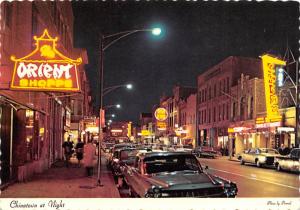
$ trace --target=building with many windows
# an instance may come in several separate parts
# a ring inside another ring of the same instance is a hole
[[[228,147],[228,134],[227,129],[230,123],[230,107],[234,100],[231,95],[231,87],[237,85],[239,77],[243,73],[249,75],[250,78],[257,77],[262,78],[261,62],[259,59],[231,56],[230,56],[218,64],[210,68],[199,75],[197,80],[198,88],[197,94],[198,94],[197,108],[198,124],[198,136],[199,136],[197,144],[200,145],[215,147]]]

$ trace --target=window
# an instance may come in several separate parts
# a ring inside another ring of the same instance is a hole
[[[12,3],[10,2],[3,2],[5,3],[4,6],[5,21],[5,25],[9,27],[13,26],[12,25]]]
[[[253,119],[254,104],[252,103],[254,103],[253,96],[250,98],[250,103],[249,108],[250,106],[249,111],[249,119]]]
[[[240,101],[240,120],[244,120],[245,110],[245,97],[242,97]]]
[[[205,95],[204,100],[205,102],[207,99],[207,89],[205,87],[205,90],[204,97]]]
[[[220,79],[219,84],[219,96],[223,95],[222,94],[222,81]]]
[[[223,93],[227,92],[226,91],[226,83],[225,85],[226,82],[224,78],[223,83]]]
[[[217,93],[216,94],[217,89],[216,91],[217,88],[215,83],[214,86],[214,97],[216,97]]]
[[[229,90],[229,77],[226,78],[226,84],[227,82],[226,87],[227,85],[227,90],[226,90],[228,94]]]
[[[218,111],[219,116],[218,114],[218,120],[221,121],[221,115],[222,117],[221,108],[222,108],[220,104],[218,108],[219,113]]]
[[[212,122],[211,121],[211,109],[208,109],[208,123]]]
[[[38,12],[36,7],[33,1],[32,6],[32,34],[33,36],[37,34],[38,28]]]
[[[213,111],[213,122],[217,121],[216,120],[216,108],[214,106]]]
[[[225,120],[225,104],[223,104],[222,107],[222,120]]]
[[[197,103],[201,103],[202,102],[201,97],[201,91],[199,91],[199,102]]]
[[[206,110],[204,110],[204,123],[206,123],[207,122],[206,117]]]
[[[230,105],[226,104],[226,120],[230,119],[229,118],[229,106]]]
[[[236,115],[236,102],[234,102],[232,108],[233,106],[232,111],[232,118],[234,119]]]
[[[208,100],[212,99],[211,98],[211,87],[209,87],[209,88],[208,92],[209,90],[208,95]]]
[[[199,114],[198,118],[199,124],[202,124],[201,119],[201,111],[198,112]]]

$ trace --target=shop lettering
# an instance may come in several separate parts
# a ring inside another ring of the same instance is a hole
[[[53,66],[52,66],[47,63],[46,64],[42,63],[38,65],[36,64],[31,63],[25,64],[24,62],[20,62],[17,68],[17,74],[19,78],[23,78],[27,75],[27,78],[45,78],[49,79],[50,78],[59,79],[63,77],[63,74],[65,79],[71,79],[70,70],[73,66],[74,65],[68,64],[65,65],[61,64],[53,64]]]
[[[64,79],[57,80],[51,79],[43,80],[35,80],[25,79],[21,79],[19,82],[19,86],[22,87],[30,87],[47,88],[72,88],[73,86],[73,81],[71,80],[62,80]]]

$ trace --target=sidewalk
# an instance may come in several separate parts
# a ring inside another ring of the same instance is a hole
[[[221,159],[230,161],[234,161],[241,162],[236,158],[238,157],[233,156],[235,157],[231,157],[231,160],[229,156],[220,156],[219,159]]]
[[[48,197],[71,198],[119,198],[120,195],[116,186],[113,179],[111,172],[107,169],[106,165],[106,161],[104,157],[102,157],[101,166],[101,174],[100,179],[103,187],[96,186],[97,180],[97,167],[95,167],[93,177],[86,177],[85,170],[84,166],[78,167],[76,158],[71,158],[71,164],[68,169],[64,166],[64,162],[61,161],[57,163],[51,168],[41,174],[36,174],[29,182],[25,183],[16,183],[10,186],[1,192],[0,197],[5,198],[43,198]],[[96,160],[95,163],[96,166]]]

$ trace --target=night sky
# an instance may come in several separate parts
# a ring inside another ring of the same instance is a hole
[[[280,56],[284,55],[288,43],[295,57],[298,58],[299,22],[299,6],[297,2],[202,2],[182,1],[178,2],[168,1],[149,1],[132,2],[110,1],[72,2],[75,16],[74,29],[74,38],[75,46],[88,49],[89,63],[87,67],[87,73],[90,81],[94,99],[94,104],[98,107],[98,94],[97,90],[99,82],[98,68],[99,56],[99,32],[108,35],[123,31],[156,27],[162,27],[163,33],[160,37],[154,37],[150,32],[142,32],[131,35],[117,42],[107,49],[104,54],[104,87],[124,84],[130,82],[134,85],[133,90],[129,91],[123,88],[114,91],[104,97],[104,104],[109,105],[119,103],[123,106],[121,110],[110,109],[106,112],[117,114],[116,121],[131,120],[137,123],[140,112],[151,112],[153,105],[159,103],[159,99],[162,94],[171,95],[173,86],[177,84],[196,87],[196,79],[199,74],[229,56],[247,56],[257,58],[260,54],[269,53]],[[112,40],[106,40],[106,44]]]

